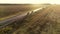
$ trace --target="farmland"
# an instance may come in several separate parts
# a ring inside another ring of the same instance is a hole
[[[33,12],[35,11],[31,12],[31,13],[30,15],[28,12],[26,16],[22,16],[23,20],[22,20],[20,16],[21,14],[18,15],[18,17],[14,17],[17,19],[12,19],[12,20],[5,21],[7,25],[7,21],[9,24],[4,27],[3,26],[0,30],[0,34],[60,34],[60,5],[51,5],[47,6],[47,7],[44,5],[46,8],[40,9],[42,10],[37,10],[37,12]],[[34,8],[31,7],[30,6],[32,5],[29,5],[29,6],[30,8],[27,10],[26,10],[21,9],[20,13],[21,11],[23,15],[25,10],[25,13],[26,11],[30,11],[35,9],[41,7],[40,4],[38,7],[34,6],[32,7]],[[16,7],[15,5],[14,9]],[[29,9],[31,8],[33,9]],[[44,6],[42,6],[42,7],[43,7]],[[25,8],[25,7],[24,6],[24,8]],[[24,18],[23,19],[23,17],[24,17]],[[13,20],[13,23],[12,21]],[[10,22],[11,22],[11,23],[10,24]]]
[[[4,19],[8,18],[17,14],[19,14],[29,11],[31,11],[37,8],[42,7],[38,5],[37,6],[33,5],[27,5],[29,4],[22,5],[24,4],[19,5],[18,3],[18,5],[14,4],[15,5],[11,4],[8,4],[4,5],[6,4],[2,5],[4,4],[0,5],[0,17],[1,19],[0,20],[4,20]]]

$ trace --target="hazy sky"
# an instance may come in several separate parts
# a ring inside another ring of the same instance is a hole
[[[31,3],[29,4],[36,4],[45,3],[49,3],[56,4],[54,3],[59,4],[60,4],[60,0],[0,0],[0,3],[10,3],[21,4],[22,3],[23,4],[27,3],[27,4]]]

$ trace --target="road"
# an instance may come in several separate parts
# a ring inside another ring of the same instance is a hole
[[[29,21],[24,21],[24,24],[18,29],[14,32],[12,33],[15,34],[60,34],[60,5],[54,5],[50,6],[50,7],[43,10],[44,11],[40,13],[40,12],[29,18],[29,20]],[[26,18],[27,20],[28,20],[28,18]]]
[[[0,24],[1,25],[0,28],[4,27],[14,22],[15,21],[19,20],[20,18],[20,21],[24,19],[23,18],[27,15],[28,12],[25,13],[20,15],[18,15],[14,16],[5,20],[1,21]],[[37,11],[40,10],[41,10],[46,7],[42,7],[44,8],[40,8],[33,10],[33,11],[33,13]],[[30,11],[29,12],[30,15],[32,12],[32,11]]]

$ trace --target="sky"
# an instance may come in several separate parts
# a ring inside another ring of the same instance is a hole
[[[56,4],[60,4],[60,0],[0,0],[0,4],[36,4],[47,3]]]

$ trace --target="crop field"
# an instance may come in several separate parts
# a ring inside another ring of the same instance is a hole
[[[20,17],[21,14],[17,15],[17,17],[15,16],[15,18],[13,17],[14,19],[10,18],[10,20],[5,21],[1,23],[4,23],[4,25],[2,25],[2,26],[0,25],[0,34],[60,34],[60,5],[49,5],[48,7],[47,5],[43,5],[41,6],[41,5],[28,5],[28,6],[25,5],[16,6],[16,5],[14,6],[12,5],[13,7],[9,7],[9,10],[11,10],[12,12],[14,12],[14,11],[19,11],[17,13],[21,12],[24,16]],[[31,10],[33,10],[38,8],[42,8],[41,10],[40,9],[35,12]],[[27,15],[25,15],[25,12],[28,12]],[[32,11],[30,14],[28,11]],[[13,8],[13,9],[10,9],[10,8]],[[9,4],[8,6],[10,6]],[[19,10],[16,10],[19,9]],[[13,13],[11,14],[12,15]],[[16,13],[14,14],[15,15]],[[23,6],[25,6],[23,7]],[[25,7],[27,7],[25,8]],[[45,7],[47,7],[45,8]],[[16,8],[18,8],[16,9]],[[15,10],[13,11],[13,10]],[[21,6],[21,7],[20,7]],[[14,7],[14,8],[13,7]],[[43,7],[43,8],[42,8]],[[10,12],[10,11],[9,11]],[[22,19],[23,18],[23,19]],[[7,24],[8,23],[8,24]]]
[[[1,5],[0,6],[0,20],[4,20],[4,19],[17,15],[15,14],[20,14],[24,13],[28,11],[31,11],[40,7],[42,7],[42,5],[34,5],[24,4],[26,5],[22,4],[16,4],[18,5],[14,4],[3,4]]]

